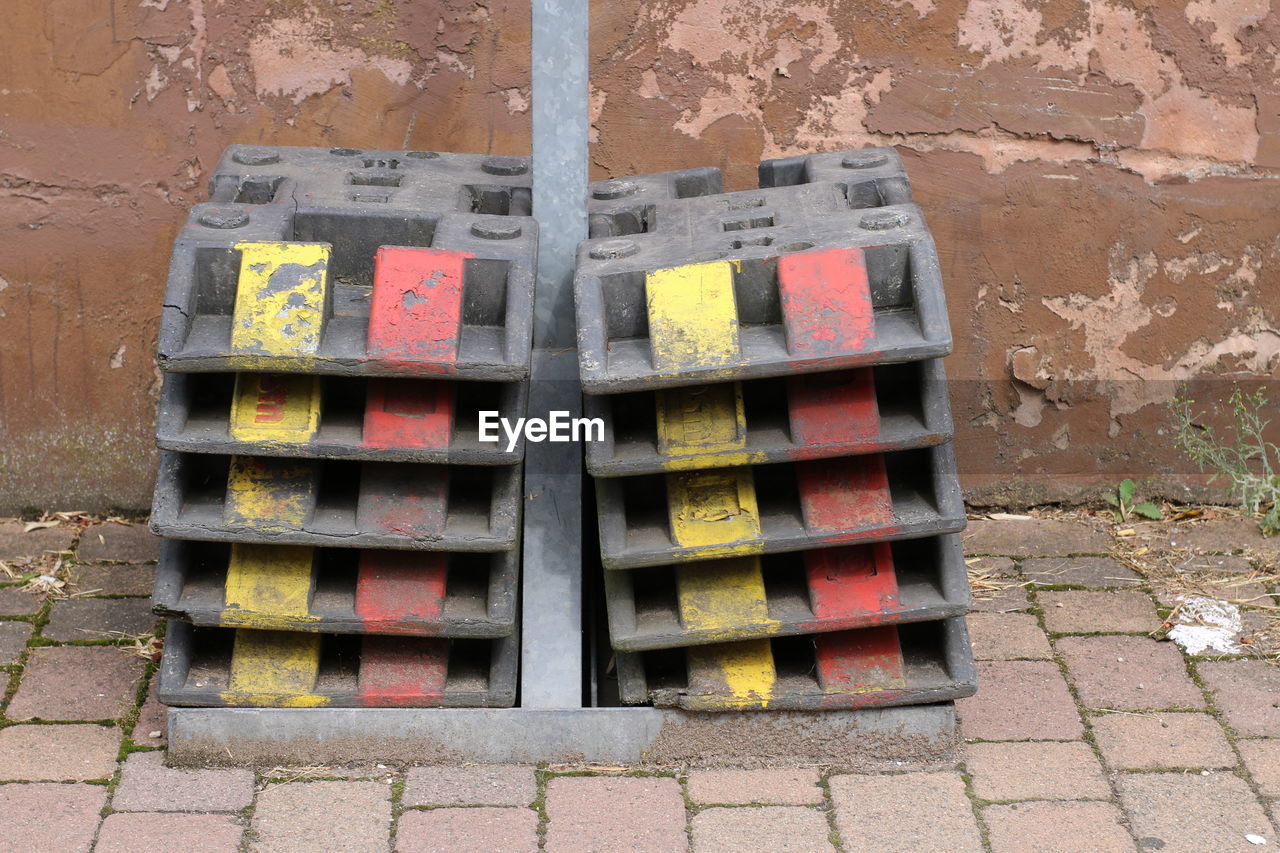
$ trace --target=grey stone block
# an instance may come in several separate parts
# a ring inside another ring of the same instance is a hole
[[[504,551],[515,547],[522,503],[522,467],[441,466],[328,460],[288,460],[163,451],[151,517],[151,529],[161,536],[209,541],[454,551]],[[259,499],[239,512],[230,503],[229,472],[236,459],[263,472],[255,492],[272,496]],[[282,506],[302,522],[278,514]]]
[[[615,477],[699,468],[795,461],[926,447],[952,440],[954,430],[942,361],[933,360],[860,369],[873,371],[872,383],[878,418],[876,429],[838,441],[821,436],[806,436],[804,427],[815,421],[849,423],[855,416],[836,393],[819,394],[823,401],[815,404],[799,403],[791,389],[828,387],[832,392],[856,379],[858,370],[796,377],[748,380],[740,382],[746,425],[743,448],[690,451],[676,451],[659,447],[656,418],[659,392],[642,391],[584,397],[586,415],[604,421],[603,441],[586,443],[587,470],[595,477]]]
[[[747,642],[768,642],[777,674],[771,690],[764,696],[726,687],[723,672],[716,673],[717,663],[701,655],[733,651],[734,644],[616,655],[620,695],[625,704],[652,702],[655,706],[707,711],[851,709],[925,704],[970,696],[977,690],[977,678],[963,617],[934,622],[924,622],[824,635],[774,638]],[[856,635],[896,630],[902,653],[901,673],[889,673],[874,654],[864,658],[835,653],[824,668],[822,642],[856,642]]]
[[[236,631],[222,628],[196,628],[184,622],[169,621],[159,676],[158,699],[170,706],[222,707],[233,705],[315,707],[512,707],[515,699],[519,641],[518,634],[495,640],[322,635],[318,677],[309,691],[289,697],[269,692],[231,691],[232,652]],[[366,670],[376,649],[383,665],[394,670],[390,685],[385,672],[372,676]],[[442,675],[444,685],[437,691],[417,692],[421,683],[435,681]]]
[[[210,203],[195,206],[177,239],[172,256],[159,341],[159,362],[162,369],[186,372],[249,370],[357,375],[452,376],[468,379],[511,381],[528,376],[532,323],[532,298],[537,249],[537,225],[530,215],[531,179],[528,160],[514,157],[312,148],[230,146],[210,178]],[[328,269],[330,297],[322,319],[318,351],[309,360],[286,356],[245,356],[231,352],[231,328],[241,254],[235,244],[250,241],[294,241],[329,244],[333,250]],[[423,247],[466,255],[459,333],[455,356],[438,361],[399,361],[366,350],[375,253],[382,247]]]
[[[226,544],[169,539],[164,542],[153,598],[153,610],[160,615],[182,619],[201,627],[244,626],[274,630],[319,632],[323,633],[496,638],[510,635],[515,629],[515,604],[520,550],[479,554],[430,552],[368,551],[338,548],[318,549],[314,552],[307,613],[298,617],[249,611],[226,603],[226,584],[231,548]]]
[[[157,416],[157,445],[166,450],[207,453],[473,465],[510,465],[522,461],[524,450],[523,433],[509,452],[505,436],[498,442],[480,442],[478,427],[480,411],[495,411],[512,422],[526,414],[528,387],[526,382],[443,382],[452,398],[452,423],[446,444],[422,436],[412,444],[372,438],[369,427],[370,389],[395,383],[407,392],[420,383],[436,383],[432,380],[328,376],[320,376],[320,423],[313,439],[304,443],[281,443],[236,439],[230,431],[236,375],[224,373],[167,373],[164,380]]]
[[[593,184],[589,207],[592,238],[580,244],[575,281],[580,367],[586,393],[601,394],[918,360],[947,354],[952,344],[936,249],[919,209],[910,202],[910,189],[899,159],[891,149],[870,149],[767,162],[761,166],[762,189],[723,194],[714,169],[614,179]],[[718,365],[690,363],[675,370],[658,368],[652,356],[645,292],[647,275],[657,270],[719,260],[731,261],[741,352]],[[864,257],[874,319],[869,337],[858,345],[831,352],[811,352],[788,338],[786,324],[791,311],[802,324],[807,316],[780,296],[778,258],[823,249],[858,249]]]
[[[889,543],[760,556],[768,617],[755,621],[734,621],[727,617],[714,627],[685,620],[679,601],[679,574],[691,566],[660,566],[604,573],[611,643],[617,651],[634,652],[742,640],[857,629],[879,625],[935,620],[964,615],[970,607],[970,593],[958,534]],[[839,572],[828,560],[846,558],[870,564],[872,548],[888,548],[892,565],[891,571],[877,565],[874,572]],[[714,572],[717,565],[735,561],[703,561],[692,566],[700,572]]]
[[[702,507],[678,505],[673,477],[694,484],[719,476],[718,490],[731,491],[740,468],[595,480],[602,560],[607,571],[755,553],[778,553],[860,542],[915,538],[960,532],[967,522],[952,447],[946,444],[928,448],[883,454],[883,465],[888,487],[872,496],[863,476],[862,457],[754,466],[749,472],[758,509],[758,535],[737,539],[720,538],[713,544],[681,544],[673,523],[676,516],[703,512]],[[750,514],[736,505],[725,510],[731,514]],[[822,520],[815,518],[816,510],[822,510]]]

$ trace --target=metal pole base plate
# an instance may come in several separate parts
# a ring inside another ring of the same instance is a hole
[[[945,759],[958,741],[953,703],[931,705],[850,711],[699,714],[649,708],[515,709],[258,709],[176,708],[169,710],[169,760],[180,765],[253,765],[386,762],[415,764],[462,763],[636,763],[703,766],[777,766],[815,764],[858,767],[890,762],[924,763]]]

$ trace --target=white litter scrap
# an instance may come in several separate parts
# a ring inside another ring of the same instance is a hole
[[[1175,599],[1181,604],[1174,616],[1175,625],[1168,633],[1168,637],[1180,646],[1189,654],[1238,654],[1244,651],[1237,641],[1243,630],[1243,626],[1239,606],[1222,600],[1198,596],[1180,595]]]
[[[1250,843],[1256,845],[1263,845],[1267,844],[1267,840],[1265,837],[1255,834],[1247,834],[1243,837]]]

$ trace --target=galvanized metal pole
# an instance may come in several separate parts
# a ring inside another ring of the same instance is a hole
[[[529,415],[541,417],[554,410],[581,415],[573,309],[572,280],[576,245],[587,236],[588,0],[532,0],[533,212],[539,223],[540,238]],[[578,708],[583,702],[582,618],[582,449],[574,443],[528,442],[526,447],[521,705],[527,708]]]

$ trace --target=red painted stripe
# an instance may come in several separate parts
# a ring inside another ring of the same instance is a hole
[[[454,384],[445,381],[389,379],[371,379],[368,385],[362,440],[363,446],[381,448],[444,449],[449,446],[454,424]]]
[[[822,549],[806,552],[804,556],[807,571],[813,615],[819,619],[845,618],[894,610],[900,607],[891,547],[886,541],[872,544]]]
[[[397,632],[414,630],[413,621],[437,621],[442,614],[446,589],[446,558],[445,553],[389,550],[363,550],[360,554],[355,596],[355,611],[368,631]]]
[[[829,356],[857,353],[863,350],[874,336],[875,324],[868,279],[863,252],[859,249],[824,249],[781,256],[777,262],[782,311],[789,351],[796,355]]]
[[[858,370],[829,373],[797,375],[787,378],[790,423],[793,439],[799,446],[864,442],[879,436],[881,427],[872,368]]]
[[[824,690],[853,691],[898,688],[905,687],[904,664],[897,628],[892,625],[815,635],[815,648],[819,680]]]
[[[391,533],[418,538],[441,537],[444,528],[448,490],[448,476],[446,467],[388,463],[365,463],[362,467],[360,488],[356,512],[357,528],[363,532]]]
[[[399,706],[416,706],[438,704],[444,692],[448,666],[449,641],[445,639],[372,636],[363,637],[358,683],[359,696],[363,705],[374,707]]]
[[[393,362],[412,363],[456,363],[462,313],[465,259],[473,257],[472,253],[420,248],[381,247],[376,254],[367,343],[367,351],[370,355]]]
[[[895,520],[883,457],[878,454],[796,463],[799,491],[806,528],[814,532],[834,532],[888,526]]]

